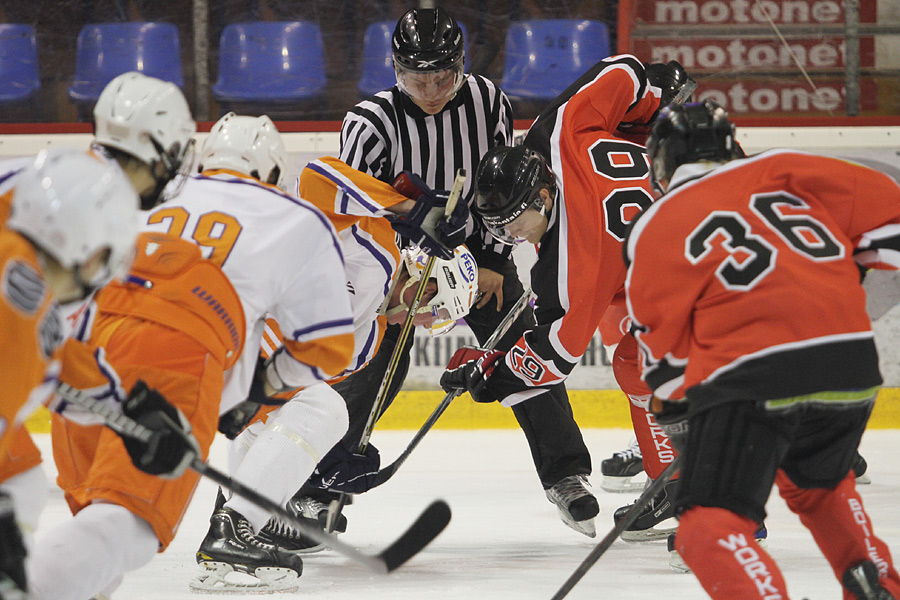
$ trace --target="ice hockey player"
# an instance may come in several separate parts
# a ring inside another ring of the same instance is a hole
[[[351,291],[354,342],[353,359],[332,383],[363,367],[377,351],[387,324],[404,321],[427,256],[420,249],[398,250],[389,216],[410,211],[411,200],[390,185],[351,168],[338,159],[328,157],[308,163],[297,180],[296,195],[317,206],[337,229],[345,261],[347,289]],[[346,429],[349,417],[341,396],[326,382],[282,394],[285,403],[243,431],[231,446],[230,462],[235,478],[270,497],[285,502],[305,483],[319,462],[319,476],[332,489],[351,491],[360,473],[348,472],[348,461],[360,465],[340,443],[335,444]],[[198,591],[272,591],[296,588],[296,579],[302,571],[301,553],[312,551],[287,523],[271,519],[267,512],[239,497],[219,497],[208,533],[196,554],[200,569],[189,586]],[[450,330],[468,310],[476,295],[477,267],[466,246],[458,246],[450,260],[437,259],[415,322],[439,334]],[[256,120],[250,117],[234,117],[205,141],[201,161],[204,168],[255,164],[254,157],[234,141],[249,138]],[[265,356],[281,351],[278,319],[270,320],[264,342]],[[293,499],[287,505],[297,516],[318,518],[318,509]],[[256,577],[256,581],[238,580],[228,574],[236,570]],[[373,476],[377,463],[363,471]]]
[[[22,599],[27,588],[24,563],[27,543],[19,529],[22,524],[26,539],[30,537],[47,494],[46,483],[38,468],[40,456],[24,428],[23,420],[51,395],[63,369],[72,369],[71,362],[87,363],[98,376],[100,390],[82,390],[86,392],[108,393],[116,382],[114,373],[109,380],[95,367],[105,364],[102,353],[96,354],[73,340],[64,340],[63,319],[59,304],[81,302],[113,277],[123,275],[129,264],[137,228],[138,198],[119,169],[75,149],[43,151],[16,175],[15,185],[1,201],[10,213],[0,227],[0,257],[3,275],[0,287],[3,347],[8,349],[0,365],[4,393],[0,409],[0,453],[3,457],[0,502],[0,599]]]
[[[621,245],[629,220],[653,201],[649,183],[649,164],[642,146],[618,137],[616,130],[626,123],[638,128],[653,122],[662,103],[674,101],[689,79],[681,73],[676,84],[663,89],[649,82],[644,65],[633,56],[622,55],[603,60],[571,86],[542,113],[527,134],[523,147],[493,149],[484,156],[476,174],[476,211],[494,236],[509,244],[526,242],[540,244],[538,259],[532,270],[536,299],[536,328],[526,332],[507,353],[463,349],[452,359],[442,379],[443,388],[466,387],[477,401],[497,401],[512,406],[564,381],[578,361],[611,306],[620,308],[624,298],[624,265],[621,260]],[[619,342],[614,359],[617,379],[631,398],[649,398],[649,390],[638,378],[636,360],[621,361],[622,351],[633,348],[626,335],[622,340],[603,340],[609,344]],[[631,367],[633,373],[623,385],[619,362]],[[556,161],[551,169],[546,157]]]
[[[674,545],[711,598],[788,598],[785,581],[776,563],[754,539],[774,482],[788,506],[808,528],[842,586],[844,600],[888,600],[900,598],[900,580],[886,545],[877,535],[856,488],[852,465],[882,379],[858,267],[900,269],[895,249],[900,218],[900,186],[885,174],[845,161],[786,150],[774,150],[739,159],[732,126],[722,108],[708,100],[702,103],[668,107],[654,125],[647,146],[655,189],[664,196],[636,220],[626,242],[628,304],[647,382],[654,391],[651,410],[684,457],[674,503],[680,521]]]

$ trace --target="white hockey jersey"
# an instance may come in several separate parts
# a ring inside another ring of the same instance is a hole
[[[354,326],[354,356],[343,375],[347,375],[363,367],[375,355],[386,326],[384,317],[377,314],[389,290],[401,259],[394,232],[385,216],[391,214],[384,208],[408,200],[389,185],[350,167],[345,163],[333,157],[324,157],[307,165],[293,186],[294,193],[318,207],[338,230],[344,254],[347,279],[346,285],[350,296]],[[270,318],[262,348],[267,355],[278,348],[280,336],[278,326]]]
[[[347,291],[342,247],[334,228],[321,212],[309,203],[286,195],[274,187],[229,170],[216,170],[189,177],[179,195],[148,213],[145,230],[165,232],[193,241],[202,249],[205,257],[220,265],[241,299],[246,319],[246,339],[241,358],[227,373],[220,409],[222,414],[245,399],[251,385],[267,315],[273,315],[282,326],[284,351],[276,356],[275,369],[286,384],[299,387],[326,380],[344,371],[352,356],[353,318]]]

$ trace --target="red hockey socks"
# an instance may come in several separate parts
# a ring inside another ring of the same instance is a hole
[[[751,519],[736,514],[726,509],[694,506],[681,515],[675,542],[676,548],[708,594],[714,600],[788,600],[786,585],[777,564],[759,545],[753,537],[759,525]]]
[[[801,489],[792,482],[782,470],[776,475],[776,483],[789,508],[798,515],[803,525],[809,529],[820,549],[830,564],[839,582],[848,569],[866,560],[871,560],[879,570],[879,581],[883,587],[892,593],[895,598],[900,598],[900,578],[893,564],[888,547],[881,539],[875,536],[871,523],[856,489],[852,471],[832,490],[819,488],[811,489]],[[844,600],[856,600],[853,595],[845,591]]]
[[[656,479],[677,455],[668,438],[647,409],[652,392],[645,382],[640,379],[638,351],[637,343],[631,335],[625,335],[618,344],[612,362],[614,374],[618,384],[630,399],[630,408],[633,427],[642,455],[643,467],[649,478]]]

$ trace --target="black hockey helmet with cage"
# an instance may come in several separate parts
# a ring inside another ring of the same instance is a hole
[[[475,186],[475,210],[480,215],[485,226],[497,239],[505,243],[513,243],[506,232],[506,226],[529,208],[541,209],[544,205],[539,193],[541,189],[547,188],[553,198],[556,194],[556,179],[543,156],[539,153],[522,146],[511,147],[499,146],[488,151],[481,160],[476,171]]]
[[[455,19],[441,7],[433,9],[412,9],[405,13],[397,23],[392,39],[392,53],[394,64],[413,72],[427,72],[445,70],[462,63],[464,56],[464,43],[462,30]]]
[[[744,156],[735,140],[735,127],[728,119],[727,113],[721,106],[710,100],[704,100],[703,102],[680,105],[674,104],[664,108],[652,128],[647,143],[647,150],[651,163],[651,181],[658,191],[665,191],[660,182],[668,182],[676,169],[683,164],[705,161],[724,162]]]

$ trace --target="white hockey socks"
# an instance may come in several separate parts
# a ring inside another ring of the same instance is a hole
[[[240,464],[233,473],[235,479],[283,505],[307,480],[322,456],[329,451],[347,430],[349,422],[346,406],[342,397],[327,384],[322,383],[303,389],[287,403],[270,414],[265,428],[253,442]],[[272,515],[242,497],[235,495],[224,505],[243,515],[258,532]]]
[[[1,482],[0,489],[11,496],[14,503],[16,520],[23,534],[26,547],[30,553],[34,540],[34,533],[37,528],[39,517],[46,503],[48,495],[48,484],[46,476],[41,464]]]
[[[121,506],[107,503],[95,503],[83,509],[75,517],[51,530],[48,534],[38,539],[28,569],[29,596],[31,600],[85,600],[109,589],[110,585],[125,573],[147,564],[157,552],[159,543],[150,525]]]

